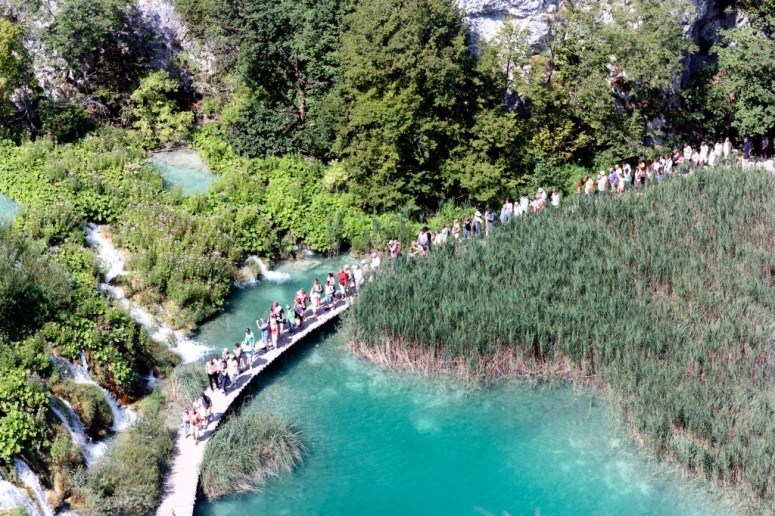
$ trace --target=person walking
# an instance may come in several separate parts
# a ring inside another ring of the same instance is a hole
[[[243,362],[244,360],[242,347],[241,347],[240,343],[235,343],[233,349],[232,353],[236,360],[238,365],[238,371],[240,372],[243,370],[244,364]]]
[[[278,323],[276,319],[271,319],[269,325],[270,341],[272,349],[277,349],[280,328]]]
[[[236,386],[238,375],[239,377],[239,363],[237,359],[234,355],[230,355],[227,365],[227,371],[229,378],[230,385]]]
[[[228,391],[229,383],[228,367],[227,360],[220,360],[219,369],[219,381],[221,390],[224,395],[226,395]]]
[[[472,222],[470,218],[466,217],[463,224],[464,237],[466,240],[470,240],[473,231]]]
[[[473,221],[474,230],[477,236],[478,237],[482,237],[483,233],[482,228],[484,222],[482,216],[481,212],[477,210],[475,213]]]
[[[728,163],[730,156],[732,148],[732,145],[729,137],[726,137],[724,142],[722,152],[723,150],[723,157],[725,164]]]
[[[452,230],[451,229],[452,236],[455,242],[458,242],[460,237],[461,227],[458,219],[454,219],[453,223]]]
[[[218,387],[218,357],[216,356],[210,360],[206,362],[205,368],[208,379],[208,384],[211,391],[214,392]]]
[[[334,302],[335,288],[335,284],[334,274],[330,272],[326,280],[325,287],[325,296],[326,308],[330,310]]]
[[[313,317],[317,317],[318,312],[321,306],[321,299],[323,292],[323,288],[318,279],[316,277],[311,288],[311,293],[312,307]]]
[[[242,348],[246,363],[248,363],[251,370],[253,367],[253,362],[255,346],[255,338],[250,328],[246,328],[245,336],[243,341]]]
[[[264,354],[267,350],[270,340],[270,326],[268,321],[262,318],[257,321],[257,326],[261,334],[262,338],[260,347]]]
[[[286,305],[287,321],[289,328],[289,334],[294,335],[296,331],[296,317],[297,317],[295,305],[292,308],[291,305]]]

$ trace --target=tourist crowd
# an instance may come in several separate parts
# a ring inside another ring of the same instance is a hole
[[[208,389],[197,398],[191,407],[183,412],[182,419],[186,438],[192,436],[197,443],[211,422],[212,410],[212,400],[209,395],[219,391],[224,395],[237,386],[240,375],[249,369],[253,369],[259,356],[277,348],[284,338],[290,338],[303,328],[308,321],[317,319],[319,315],[335,307],[341,302],[345,303],[359,292],[365,283],[373,279],[373,273],[381,269],[381,258],[379,253],[373,252],[368,260],[364,259],[358,264],[343,266],[337,273],[329,272],[323,284],[316,277],[308,293],[303,289],[297,290],[292,304],[284,305],[277,300],[272,304],[266,318],[259,318],[256,322],[259,339],[250,327],[246,328],[242,342],[235,342],[231,350],[226,346],[220,355],[215,355],[204,363],[204,367],[208,382]]]
[[[369,260],[364,259],[351,266],[345,265],[336,273],[330,271],[322,284],[316,277],[308,293],[303,289],[297,290],[292,304],[273,303],[266,317],[257,319],[258,340],[250,327],[246,328],[244,338],[206,362],[205,367],[210,394],[220,390],[225,396],[237,383],[239,376],[248,369],[253,369],[257,357],[277,348],[281,341],[304,328],[305,322],[334,307],[341,301],[345,303],[359,292],[381,269],[381,253],[373,251]],[[723,143],[719,141],[712,146],[703,141],[697,150],[687,145],[649,163],[641,160],[634,169],[626,161],[598,173],[596,177],[586,176],[576,183],[575,195],[577,201],[607,194],[622,194],[629,189],[638,190],[650,183],[659,184],[666,178],[678,174],[693,173],[701,168],[729,164],[734,157],[731,143],[728,137]],[[456,218],[450,227],[443,223],[438,233],[424,226],[407,251],[408,258],[426,257],[432,246],[489,236],[498,223],[505,225],[518,218],[541,211],[548,205],[554,208],[560,208],[561,196],[556,187],[549,194],[542,188],[538,188],[535,196],[520,195],[518,200],[514,201],[507,197],[498,214],[488,207],[483,214],[477,209],[472,217],[465,217],[462,223]],[[196,442],[210,423],[212,414],[212,400],[204,391],[195,401],[192,407],[183,413],[183,421],[186,437],[192,434]],[[403,250],[399,240],[389,240],[385,253],[392,263],[402,256]],[[746,138],[742,151],[743,162],[751,158],[752,145]]]

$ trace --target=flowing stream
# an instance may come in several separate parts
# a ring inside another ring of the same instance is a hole
[[[45,516],[53,516],[53,512],[49,505],[47,498],[40,483],[39,479],[26,463],[19,458],[14,459],[14,464],[17,474],[24,485],[34,493],[38,505],[41,513]]]
[[[91,385],[95,386],[101,390],[113,416],[113,425],[110,429],[115,432],[121,432],[134,424],[137,419],[137,414],[130,408],[120,406],[112,393],[95,382],[89,372],[85,357],[82,352],[81,357],[82,365],[76,365],[63,358],[52,355],[52,359],[62,373],[71,378],[75,383]]]
[[[259,378],[242,410],[266,410],[294,420],[309,451],[302,466],[291,474],[272,481],[261,492],[197,503],[197,515],[282,514],[605,514],[730,514],[730,507],[703,482],[686,480],[664,465],[648,458],[628,437],[607,401],[592,391],[561,386],[532,386],[522,383],[505,383],[482,389],[471,389],[454,380],[420,378],[410,374],[390,373],[351,355],[334,331],[292,351],[273,372]],[[326,272],[337,270],[342,260],[309,259],[281,265],[280,272],[289,273],[291,279],[282,283],[264,282],[235,291],[222,314],[202,326],[197,338],[215,348],[241,340],[247,325],[255,329],[255,319],[265,313],[272,301],[289,302],[298,288],[309,289],[314,278],[324,279]]]
[[[52,401],[50,407],[53,412],[66,428],[72,440],[81,451],[88,468],[96,461],[103,456],[107,449],[107,444],[104,442],[94,442],[86,433],[82,422],[69,403],[65,400],[57,397],[56,401]]]
[[[0,479],[0,513],[7,510],[8,511],[21,508],[29,516],[38,516],[41,514],[40,510],[33,500],[29,496],[27,492],[11,483],[5,480]]]
[[[155,341],[169,345],[172,350],[180,355],[184,362],[191,362],[200,358],[206,352],[207,347],[189,338],[182,331],[174,330],[164,323],[161,317],[150,312],[148,310],[127,298],[121,287],[109,284],[115,279],[127,274],[125,261],[111,240],[106,237],[103,232],[104,227],[89,224],[86,231],[89,244],[97,251],[99,259],[105,270],[105,281],[99,285],[100,289],[108,294],[116,305],[128,312],[133,319],[144,328]]]

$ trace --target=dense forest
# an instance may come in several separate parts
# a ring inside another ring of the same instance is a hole
[[[22,455],[63,500],[71,496],[93,512],[146,511],[153,507],[171,442],[162,422],[164,399],[147,395],[143,375],[167,375],[179,360],[97,290],[102,274],[84,233],[87,222],[106,225],[114,242],[127,253],[129,272],[120,285],[135,302],[158,308],[172,327],[188,329],[219,311],[247,256],[288,257],[303,246],[323,253],[381,248],[390,237],[407,241],[424,222],[433,227],[460,214],[465,206],[499,205],[502,197],[549,186],[570,192],[575,181],[598,166],[663,154],[685,141],[752,138],[761,152],[764,140],[775,138],[775,5],[772,0],[653,1],[559,3],[543,15],[544,30],[538,34],[522,23],[505,21],[487,38],[473,30],[464,8],[449,0],[191,0],[136,2],[126,0],[3,0],[0,4],[0,193],[22,204],[23,211],[0,235],[0,470],[10,473],[13,458]],[[90,471],[51,412],[52,395],[70,402],[95,438],[108,432],[112,421],[96,386],[75,384],[52,365],[51,354],[70,361],[85,360],[96,381],[126,403],[142,399],[146,423],[133,428],[103,465]],[[148,152],[182,143],[196,149],[218,177],[208,193],[184,197],[179,190],[164,188],[161,176],[147,164]],[[123,469],[128,457],[147,466],[134,476]]]

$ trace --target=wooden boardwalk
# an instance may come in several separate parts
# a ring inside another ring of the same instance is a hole
[[[200,437],[200,441],[197,445],[192,437],[186,438],[182,426],[178,432],[175,442],[174,456],[164,484],[161,503],[157,511],[158,516],[185,516],[193,514],[197,494],[200,469],[208,439],[215,431],[231,405],[261,372],[276,359],[295,344],[303,340],[313,332],[339,316],[349,305],[339,300],[337,305],[331,310],[323,313],[315,319],[305,320],[305,327],[292,336],[285,334],[277,348],[255,358],[254,367],[243,372],[238,378],[236,384],[225,396],[220,390],[209,394],[213,402],[212,419],[208,427]]]

